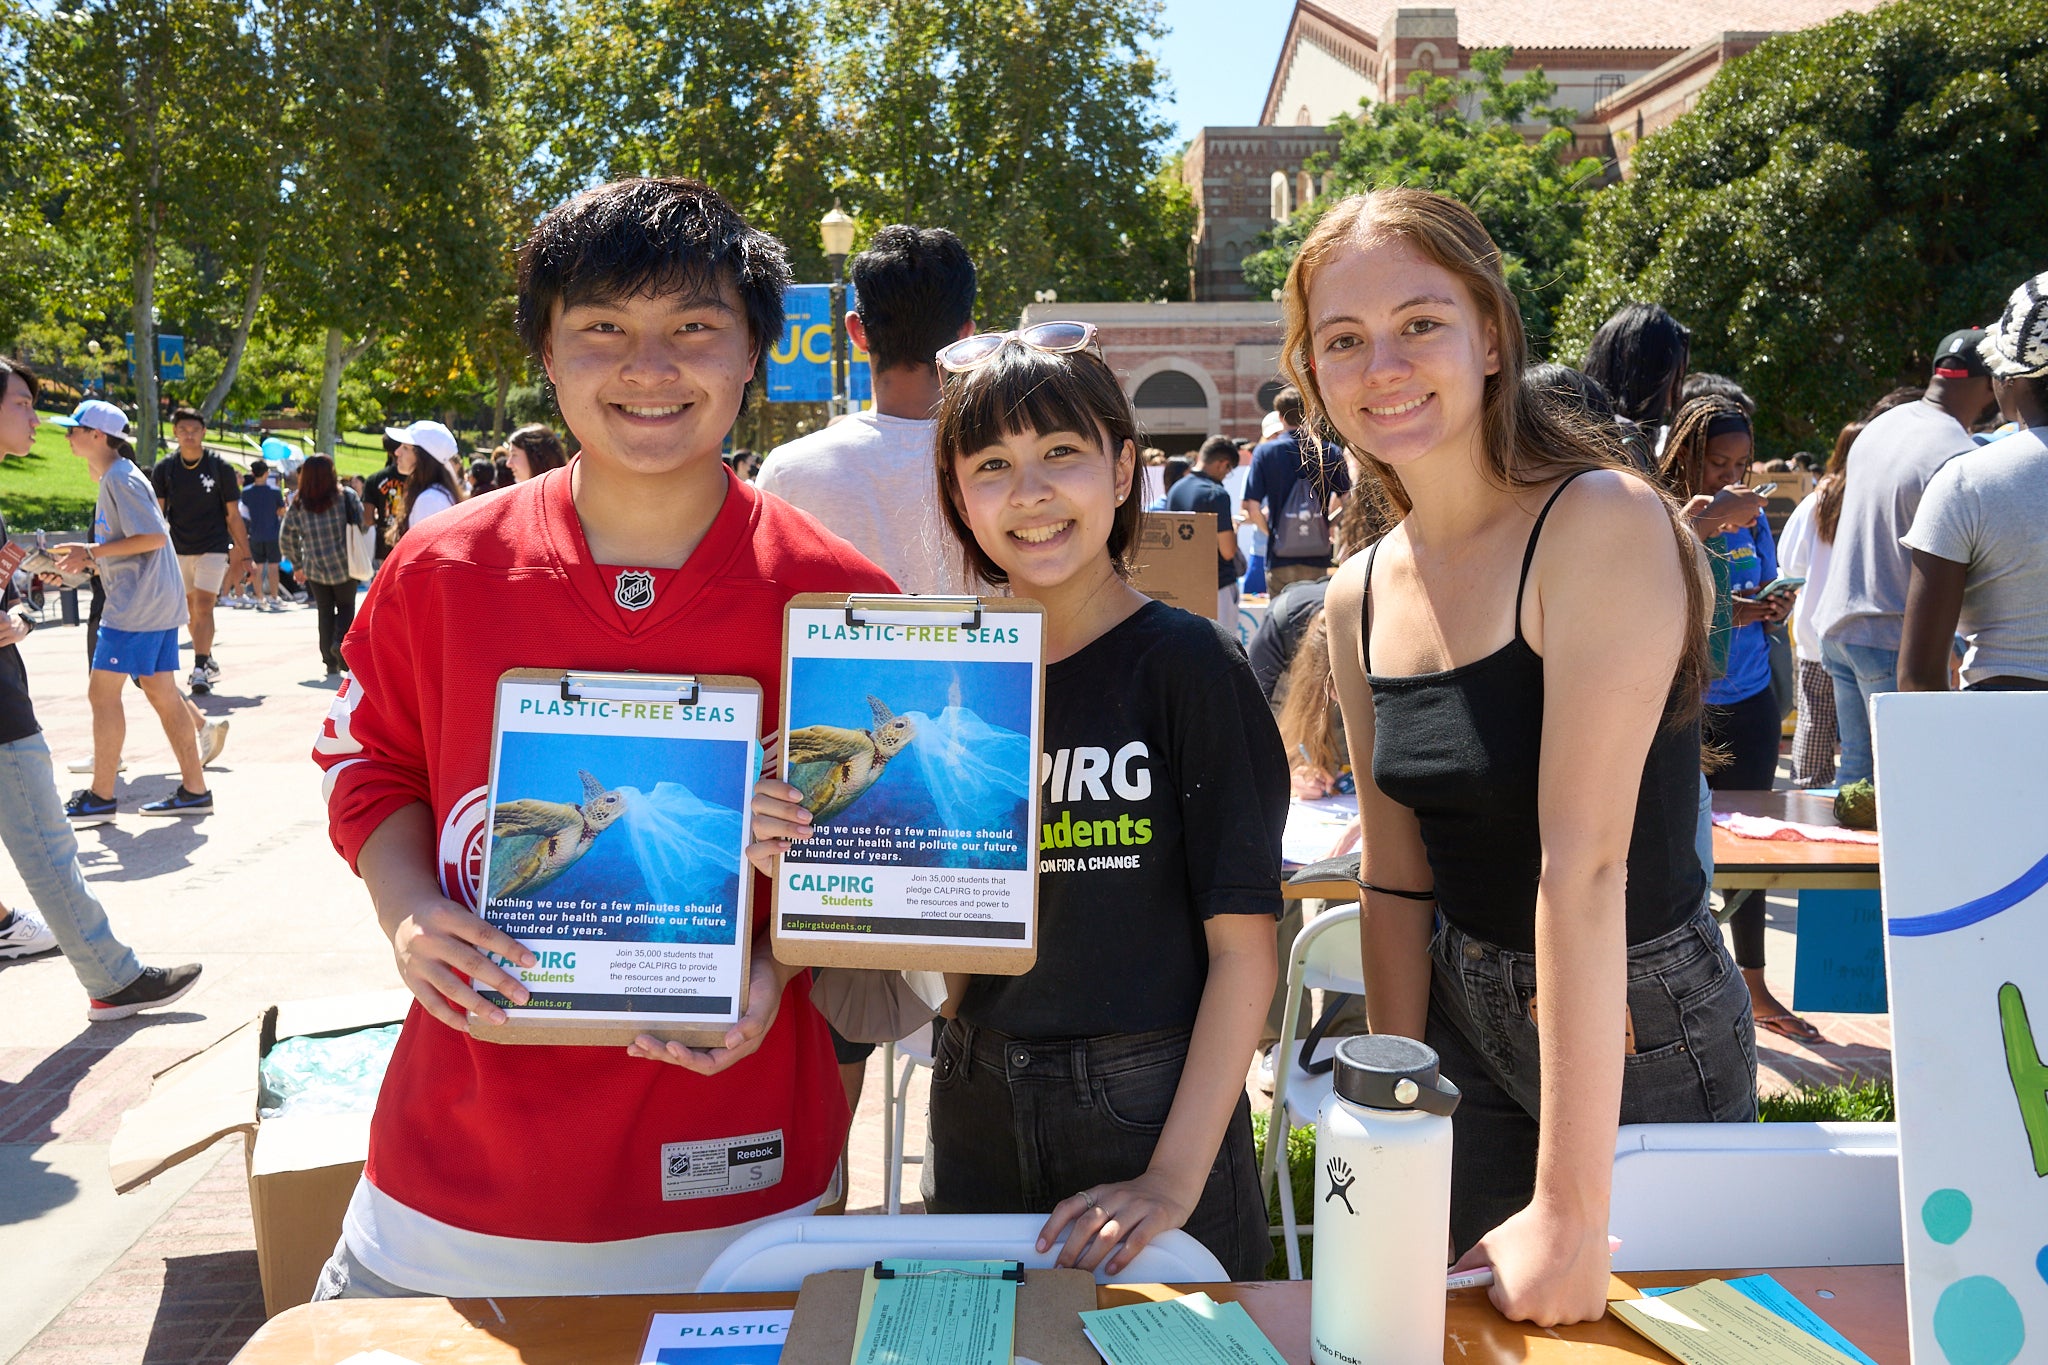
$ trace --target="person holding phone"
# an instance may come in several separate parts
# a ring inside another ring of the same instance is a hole
[[[1782,716],[1773,694],[1767,625],[1790,617],[1798,589],[1778,584],[1777,548],[1760,503],[1774,485],[1744,491],[1741,486],[1755,453],[1750,418],[1733,398],[1710,394],[1688,402],[1677,412],[1661,470],[1675,495],[1696,501],[1746,491],[1756,500],[1759,510],[1705,538],[1727,580],[1726,667],[1706,688],[1702,730],[1705,745],[1726,755],[1726,762],[1706,776],[1713,790],[1756,791],[1773,788],[1782,737]],[[1735,893],[1743,899],[1731,918],[1735,957],[1751,993],[1756,1025],[1804,1046],[1823,1040],[1819,1030],[1778,1001],[1765,981],[1765,897],[1752,893]]]

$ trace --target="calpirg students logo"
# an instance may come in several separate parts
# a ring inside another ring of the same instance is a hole
[[[629,611],[640,611],[651,605],[656,594],[653,573],[643,570],[626,570],[619,573],[616,580],[615,601],[620,608]]]

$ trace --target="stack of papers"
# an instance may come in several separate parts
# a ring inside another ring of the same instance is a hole
[[[1217,1302],[1201,1292],[1174,1299],[1080,1313],[1089,1341],[1110,1365],[1286,1365],[1285,1361],[1238,1302]]]
[[[1755,1276],[1733,1283],[1711,1279],[1686,1289],[1646,1291],[1642,1299],[1610,1301],[1610,1309],[1622,1322],[1687,1365],[1873,1365],[1865,1356],[1768,1276]]]
[[[1295,800],[1290,803],[1287,822],[1283,834],[1282,861],[1286,866],[1305,866],[1332,856],[1332,851],[1358,812],[1356,795],[1339,795],[1311,800]]]

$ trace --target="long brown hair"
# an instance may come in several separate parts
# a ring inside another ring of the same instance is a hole
[[[1580,470],[1612,469],[1657,486],[1627,460],[1618,429],[1525,397],[1521,376],[1528,363],[1526,339],[1518,305],[1506,281],[1500,252],[1477,217],[1460,202],[1434,192],[1392,187],[1345,199],[1326,212],[1304,241],[1289,272],[1283,294],[1284,340],[1280,366],[1306,400],[1308,439],[1321,447],[1320,431],[1331,422],[1311,361],[1312,331],[1308,300],[1316,273],[1345,247],[1398,239],[1458,279],[1497,338],[1500,369],[1485,379],[1480,428],[1487,474],[1500,488],[1519,489],[1546,485]],[[1708,670],[1707,637],[1712,595],[1700,548],[1667,491],[1661,489],[1681,564],[1689,622],[1676,673],[1670,719],[1679,724],[1696,716]],[[1364,450],[1357,451],[1367,477],[1361,492],[1373,498],[1388,529],[1399,523],[1412,505],[1397,473]]]
[[[306,457],[299,470],[298,503],[309,514],[325,513],[336,501],[338,487],[334,462],[326,454],[314,454]]]
[[[1331,696],[1332,669],[1326,615],[1319,611],[1302,638],[1287,674],[1287,690],[1278,719],[1278,726],[1291,766],[1298,757],[1334,776],[1344,763],[1330,714],[1334,705]]]
[[[414,468],[405,479],[402,526],[409,524],[416,503],[419,497],[432,488],[438,487],[446,491],[454,503],[465,501],[465,492],[460,483],[441,460],[422,447],[415,445]]]
[[[1845,424],[1839,432],[1832,452],[1815,490],[1816,504],[1814,515],[1815,530],[1820,543],[1832,544],[1836,536],[1846,483],[1849,450],[1868,424],[1867,420],[1857,419]]]

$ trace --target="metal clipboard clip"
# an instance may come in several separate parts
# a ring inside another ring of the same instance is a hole
[[[845,607],[845,621],[850,626],[881,625],[948,625],[979,630],[983,619],[983,605],[978,598],[970,596],[907,596],[850,596]]]
[[[559,683],[562,700],[664,701],[693,706],[698,701],[701,688],[695,677],[655,677],[631,673],[572,673],[564,673]]]
[[[884,1260],[877,1259],[871,1273],[874,1279],[955,1277],[965,1279],[1005,1280],[1020,1284],[1026,1283],[1026,1269],[1021,1261],[1009,1263],[1007,1267],[999,1272],[991,1271],[975,1271],[949,1267],[926,1271],[899,1271],[887,1266]]]

